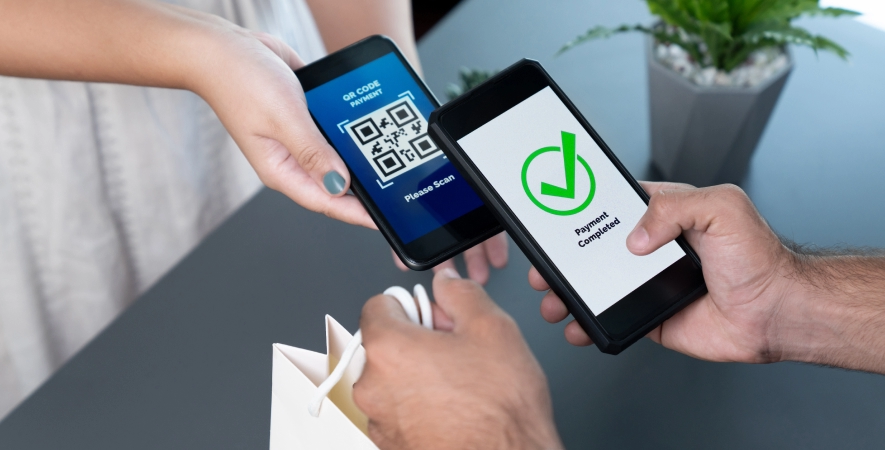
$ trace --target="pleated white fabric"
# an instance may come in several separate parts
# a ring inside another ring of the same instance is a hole
[[[42,382],[231,213],[259,189],[260,181],[210,108],[198,96],[186,91],[104,84],[53,81],[0,77],[0,418]],[[222,16],[247,28],[269,32],[287,41],[307,63],[325,55],[325,48],[304,0],[180,0],[173,3]]]

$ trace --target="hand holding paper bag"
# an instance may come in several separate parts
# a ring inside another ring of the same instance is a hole
[[[439,272],[433,281],[435,330],[427,330],[411,322],[393,299],[382,295],[372,298],[364,307],[360,324],[367,358],[363,373],[353,392],[355,402],[369,417],[369,435],[379,447],[386,449],[562,449],[553,421],[551,400],[545,377],[512,318],[497,306],[477,283],[459,278],[455,271],[448,269]]]
[[[424,317],[433,317],[433,328],[426,319],[423,326],[417,324],[418,312],[414,304],[382,294],[373,298],[364,306],[359,334],[364,339],[365,347],[356,349],[351,362],[314,417],[307,411],[311,400],[324,392],[319,388],[351,339],[350,334],[327,316],[328,355],[324,355],[278,344],[274,344],[274,361],[271,436],[271,449],[374,449],[439,449],[496,448],[519,449],[556,449],[561,447],[552,416],[552,407],[545,377],[512,319],[492,302],[479,285],[469,280],[461,280],[452,269],[444,269],[434,277],[434,292],[437,302],[432,309],[426,304]]]
[[[360,376],[366,361],[365,351],[361,345],[361,331],[352,336],[336,321],[327,314],[326,319],[327,355],[280,344],[274,344],[273,381],[270,449],[308,448],[375,449],[375,445],[366,438],[368,419],[354,404],[352,395],[353,385]],[[403,288],[393,287],[386,290],[385,294],[396,298],[410,320],[421,324],[428,329],[433,329],[433,314],[427,294],[422,285],[415,285],[415,299]]]

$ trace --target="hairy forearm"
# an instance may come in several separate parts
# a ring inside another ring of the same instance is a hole
[[[131,0],[0,0],[0,74],[21,77],[107,82],[190,89],[196,67],[201,61],[212,35],[231,31],[236,28],[220,18],[157,2]]]
[[[840,255],[835,252],[805,251],[801,249],[794,251],[794,266],[793,285],[779,313],[778,339],[783,359],[807,362],[880,373],[885,373],[885,257],[875,253],[860,251],[844,252]]]
[[[328,51],[333,52],[365,37],[375,34],[386,35],[395,41],[409,61],[420,70],[414,35],[411,11],[411,4],[409,0],[340,0],[332,2],[327,0],[307,0]]]

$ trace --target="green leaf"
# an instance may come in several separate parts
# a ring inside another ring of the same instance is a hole
[[[841,17],[845,16],[849,17],[853,17],[861,15],[861,13],[856,11],[840,8],[829,7],[827,8],[821,8],[815,11],[811,11],[806,13],[806,15],[813,16]]]
[[[781,28],[762,28],[748,32],[742,39],[748,43],[753,44],[763,43],[767,46],[783,45],[790,44],[811,47],[815,52],[822,50],[832,52],[844,60],[850,55],[848,51],[834,42],[824,37],[812,34],[803,28],[788,25]]]
[[[818,0],[645,0],[651,13],[660,18],[660,23],[652,27],[640,25],[624,25],[614,28],[597,26],[567,43],[555,54],[558,55],[582,43],[626,32],[642,32],[653,36],[657,41],[681,46],[701,67],[714,66],[721,70],[730,71],[742,63],[752,52],[768,47],[783,47],[789,44],[809,47],[816,51],[829,51],[844,59],[849,55],[847,50],[825,37],[813,35],[803,29],[791,25],[795,18],[813,16],[838,17],[857,16],[857,12],[840,8],[822,8]]]
[[[693,34],[698,34],[700,30],[698,23],[674,0],[646,0],[651,13],[660,17],[665,23],[682,29],[688,33]]]
[[[554,56],[558,56],[576,46],[593,40],[601,39],[611,37],[612,35],[635,31],[641,31],[645,32],[646,27],[639,25],[627,26],[629,25],[622,25],[616,28],[610,28],[602,26],[598,26],[590,29],[583,34],[578,36],[565,44],[556,52]]]
[[[477,69],[470,69],[463,66],[459,71],[459,83],[450,83],[446,89],[446,94],[449,100],[452,100],[473,88],[495,75],[499,71],[495,70],[488,71]]]

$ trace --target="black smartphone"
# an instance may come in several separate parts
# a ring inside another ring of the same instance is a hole
[[[602,352],[617,354],[706,291],[699,259],[682,237],[647,256],[635,256],[626,249],[626,238],[646,210],[649,197],[538,62],[524,59],[430,115],[431,136],[477,190],[505,228]]]
[[[415,270],[427,270],[503,230],[492,213],[428,135],[428,116],[440,104],[391,40],[382,36],[372,36],[295,71],[305,92],[308,108],[316,124],[350,169],[352,192],[359,198],[395,252],[408,267]]]

